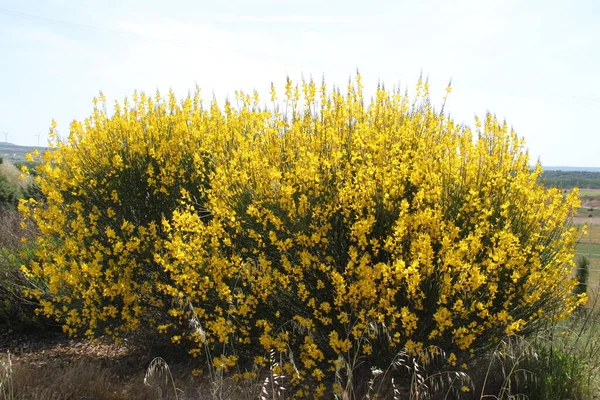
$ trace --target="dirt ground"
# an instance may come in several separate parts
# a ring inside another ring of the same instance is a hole
[[[593,218],[585,217],[573,217],[573,223],[577,225],[591,224],[596,225],[600,225],[600,217],[591,217]]]
[[[581,197],[581,207],[588,208],[600,208],[600,194],[599,196]]]
[[[13,362],[22,362],[32,365],[40,365],[56,363],[60,364],[85,359],[94,359],[100,362],[107,361],[117,365],[122,364],[126,368],[140,363],[140,354],[124,345],[117,345],[102,341],[93,343],[85,339],[69,338],[60,333],[48,332],[37,334],[18,334],[8,331],[0,334],[0,355],[10,352]]]

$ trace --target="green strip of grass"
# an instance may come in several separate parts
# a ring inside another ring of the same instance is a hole
[[[576,216],[581,217],[589,217],[590,215],[593,217],[600,217],[600,209],[596,208],[591,210],[583,207],[578,209],[577,214]]]
[[[581,198],[582,197],[600,197],[600,190],[580,190],[579,194]]]
[[[587,256],[585,257],[594,258],[600,258],[600,244],[581,243],[577,245],[577,254]]]

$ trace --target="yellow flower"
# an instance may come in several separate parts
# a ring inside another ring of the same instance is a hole
[[[450,353],[450,355],[448,357],[448,362],[451,366],[455,366],[457,362],[457,358],[455,354],[454,353]]]

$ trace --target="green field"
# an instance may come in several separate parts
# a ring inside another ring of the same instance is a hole
[[[600,245],[600,224],[588,224],[587,229],[587,233],[580,237],[578,242],[582,244],[596,244]],[[583,225],[577,225],[580,227]]]
[[[588,296],[600,290],[600,257],[590,259],[589,271],[588,282]],[[582,255],[578,255],[579,258]]]
[[[594,291],[600,290],[600,224],[592,224],[587,227],[588,234],[580,238],[579,242],[577,245],[577,257],[586,256],[590,261],[588,282],[589,288],[588,294],[590,294]]]
[[[600,260],[600,244],[579,243],[577,246],[578,253],[579,255],[583,255],[589,258],[599,258]]]
[[[590,211],[590,209],[582,207],[578,209],[576,216],[579,217],[589,217],[590,215],[593,217],[600,217],[600,210],[599,208],[595,208]]]
[[[580,189],[580,197],[595,197],[600,196],[600,189]]]
[[[585,235],[582,239],[582,241],[589,243],[593,243],[600,244],[600,225],[598,224],[592,224],[588,226],[587,231],[587,235]]]

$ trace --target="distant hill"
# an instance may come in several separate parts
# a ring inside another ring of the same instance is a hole
[[[548,187],[556,187],[564,189],[571,189],[575,187],[591,189],[600,189],[600,171],[562,170],[554,170],[544,169],[541,176],[541,182]]]
[[[37,148],[41,152],[47,148],[43,147],[21,146],[6,142],[0,142],[0,158],[2,158],[13,163],[26,161],[26,154],[33,152]]]
[[[600,167],[578,167],[558,166],[543,166],[544,171],[570,171],[589,172],[600,172]]]

